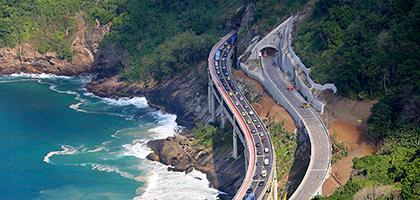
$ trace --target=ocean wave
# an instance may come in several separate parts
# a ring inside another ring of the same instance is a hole
[[[127,172],[122,171],[118,168],[113,166],[105,165],[94,163],[92,164],[90,164],[92,170],[95,170],[107,172],[116,173],[125,178],[131,179],[135,180],[135,176]]]
[[[57,89],[57,85],[50,83],[46,83],[50,85],[49,89],[58,93],[63,94],[73,95],[77,97],[75,98],[80,98],[80,94],[74,91],[66,90],[61,90]]]
[[[90,153],[94,153],[99,152],[105,150],[106,150],[105,146],[99,146],[94,149],[88,150],[85,150]]]
[[[81,105],[83,105],[83,102],[77,102],[79,103],[71,104],[69,107],[69,108],[79,112],[89,113],[88,111],[81,109],[80,108]]]
[[[186,175],[184,172],[171,172],[167,170],[167,167],[159,163],[154,163],[155,165],[148,179],[147,184],[145,189],[139,188],[138,192],[142,194],[133,200],[150,200],[173,199],[183,199],[187,200],[189,199],[193,200],[198,199],[216,199],[219,192],[218,190],[209,187],[209,182],[206,178],[206,175],[198,171],[194,170]]]
[[[150,129],[148,131],[152,133],[153,133],[154,140],[155,139],[162,139],[170,136],[174,136],[177,132],[177,130],[181,129],[182,127],[177,125],[176,120],[177,116],[173,114],[162,113],[164,112],[160,111],[153,112],[158,120],[157,125],[158,123],[158,126]]]
[[[6,76],[15,77],[31,78],[44,79],[70,79],[73,77],[67,76],[63,76],[51,74],[42,73],[38,74],[26,73],[20,72],[22,73],[14,73]]]
[[[129,144],[125,144],[123,145],[124,151],[122,154],[124,156],[133,156],[141,159],[145,159],[152,151],[151,150],[147,145],[147,140],[142,139],[138,139],[133,141]]]
[[[47,163],[51,163],[50,158],[55,155],[73,155],[78,153],[79,152],[77,148],[75,148],[70,145],[61,145],[61,149],[63,150],[57,151],[52,151],[46,154],[48,155],[44,156],[43,161]]]
[[[130,98],[126,97],[122,97],[120,98],[115,99],[111,98],[102,98],[103,102],[104,102],[110,105],[119,106],[126,106],[133,105],[138,108],[144,108],[149,106],[145,97],[136,97]]]

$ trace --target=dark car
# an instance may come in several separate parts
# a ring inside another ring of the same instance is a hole
[[[267,141],[266,137],[265,139],[264,137],[262,140],[263,143],[266,143]]]
[[[259,162],[258,160],[256,163],[256,166],[260,166],[261,164],[260,160]]]
[[[262,181],[257,184],[260,186],[264,186],[265,182],[266,181]]]
[[[255,143],[257,144],[254,146],[259,147],[262,145],[260,143]]]
[[[262,155],[262,153],[263,152],[259,151],[258,150],[257,155]]]
[[[253,190],[254,189],[250,188],[245,192],[248,194],[252,192]]]

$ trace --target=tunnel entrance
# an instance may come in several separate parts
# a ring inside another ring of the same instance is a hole
[[[273,57],[275,56],[277,52],[279,52],[276,48],[269,46],[270,47],[265,47],[262,49],[260,51],[262,57]]]

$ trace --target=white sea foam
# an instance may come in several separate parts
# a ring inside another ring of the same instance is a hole
[[[170,136],[174,136],[175,135],[177,130],[183,127],[181,127],[177,125],[176,120],[177,116],[176,115],[163,113],[162,111],[156,111],[155,114],[158,120],[158,126],[153,128],[148,131],[154,134],[153,135],[154,139],[162,139]]]
[[[88,113],[88,111],[81,109],[80,108],[81,105],[83,105],[83,102],[77,102],[79,103],[71,104],[69,107],[69,108],[74,110],[80,112]]]
[[[124,106],[133,105],[138,108],[144,108],[148,106],[148,105],[147,101],[145,97],[136,97],[130,98],[126,97],[122,97],[117,99],[107,98],[102,98],[105,103],[116,106]]]
[[[68,90],[59,90],[57,89],[57,85],[52,84],[48,83],[50,85],[49,89],[54,91],[58,93],[72,95],[77,96],[75,97],[80,98],[80,96],[77,92]]]
[[[133,179],[134,181],[135,177],[135,176],[130,174],[130,173],[122,171],[118,168],[113,166],[97,164],[98,163],[96,163],[90,164],[92,170],[95,170],[107,172],[116,173],[125,178]]]
[[[123,145],[124,151],[122,155],[125,156],[133,156],[141,159],[145,159],[152,151],[151,150],[147,145],[146,142],[148,141],[140,139],[139,140],[135,140],[131,142],[133,143]]]
[[[53,151],[49,152],[45,157],[44,155],[43,161],[47,163],[51,163],[50,158],[55,155],[73,155],[78,153],[78,149],[75,148],[70,145],[61,145],[61,149],[63,150],[57,151]]]
[[[40,74],[24,73],[23,72],[19,73],[14,73],[7,76],[14,77],[32,78],[43,79],[69,79],[72,77],[67,76],[63,76],[51,74],[42,73]]]
[[[99,146],[99,147],[94,148],[96,149],[87,150],[87,152],[92,153],[100,152],[101,151],[105,150],[107,149],[103,146]]]
[[[154,163],[154,169],[148,179],[146,188],[138,191],[141,195],[133,199],[136,200],[150,200],[173,199],[183,199],[187,200],[204,199],[208,200],[217,198],[218,191],[215,189],[209,187],[209,182],[206,178],[205,174],[194,170],[190,173],[186,174],[182,172],[171,172],[167,170],[167,167],[159,163]]]

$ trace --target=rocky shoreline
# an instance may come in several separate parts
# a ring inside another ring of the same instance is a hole
[[[38,74],[43,73],[59,75],[74,76],[85,74],[93,75],[92,81],[85,86],[87,90],[98,96],[115,98],[124,97],[145,96],[150,107],[177,115],[176,121],[178,125],[185,127],[185,132],[176,136],[148,142],[148,146],[154,151],[147,158],[168,165],[168,170],[190,172],[194,169],[205,173],[212,187],[224,192],[229,195],[220,195],[220,199],[230,199],[242,182],[245,166],[243,159],[231,160],[229,145],[211,150],[205,150],[194,144],[192,136],[186,132],[190,131],[197,122],[204,122],[208,116],[207,99],[207,62],[200,63],[191,70],[157,83],[153,82],[128,82],[119,77],[119,72],[128,65],[129,56],[125,49],[117,44],[105,44],[100,47],[100,41],[111,31],[111,24],[102,25],[97,22],[96,26],[89,29],[82,14],[77,14],[77,32],[71,46],[73,55],[71,60],[63,60],[54,52],[39,53],[32,43],[19,43],[15,48],[0,48],[0,74],[7,75],[14,73],[31,73]],[[252,7],[250,3],[246,9],[248,15],[242,19],[242,23],[249,21],[252,14]],[[246,44],[252,39],[250,35],[240,42]]]
[[[149,105],[153,108],[177,115],[177,123],[185,128],[185,133],[160,140],[151,141],[147,144],[154,152],[149,155],[148,159],[168,165],[168,170],[190,172],[194,169],[205,173],[212,187],[228,194],[220,195],[220,199],[230,199],[235,192],[242,182],[244,169],[244,162],[240,159],[233,162],[230,159],[230,154],[225,154],[226,150],[218,149],[214,151],[205,151],[198,146],[193,144],[193,138],[186,133],[193,128],[196,122],[199,122],[206,118],[208,112],[206,86],[207,88],[207,78],[206,63],[201,63],[191,71],[181,76],[176,76],[157,84],[141,82],[125,82],[117,75],[115,67],[117,62],[123,62],[122,57],[115,56],[121,49],[97,49],[102,38],[109,32],[110,27],[98,24],[93,30],[87,31],[84,19],[81,16],[78,20],[79,29],[73,42],[72,48],[73,52],[73,59],[69,61],[58,58],[57,54],[53,52],[40,53],[29,43],[20,44],[13,48],[0,48],[0,75],[9,75],[14,73],[51,74],[69,76],[76,76],[84,74],[94,75],[93,80],[85,87],[88,91],[102,97],[109,97],[113,98],[122,97],[145,96]]]
[[[210,186],[228,194],[218,196],[222,199],[231,199],[241,184],[244,177],[245,168],[243,159],[232,160],[229,152],[233,150],[228,146],[211,151],[200,148],[200,146],[194,144],[194,139],[184,134],[179,134],[174,136],[159,140],[149,141],[148,146],[154,151],[147,156],[148,160],[157,161],[169,166],[167,170],[174,171],[179,171],[188,173],[195,169],[206,174],[207,178],[211,184]]]

